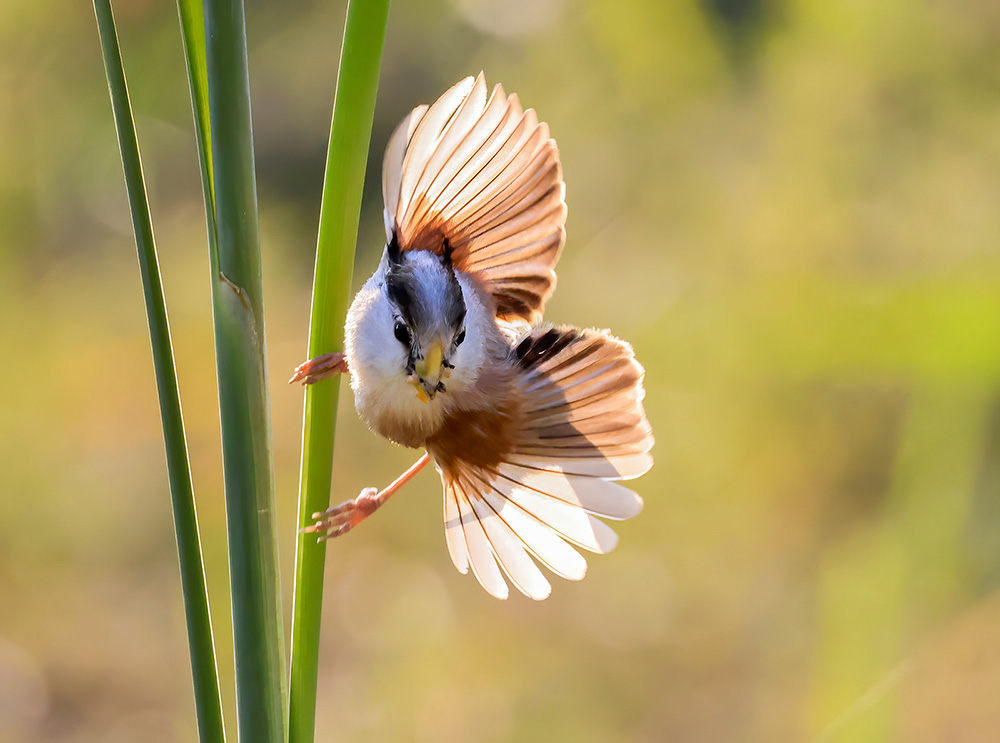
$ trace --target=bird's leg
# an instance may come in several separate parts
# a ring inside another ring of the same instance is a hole
[[[342,503],[325,511],[312,514],[312,518],[317,519],[316,523],[300,530],[305,533],[318,533],[320,541],[345,534],[374,512],[391,496],[416,475],[430,460],[429,454],[425,453],[422,457],[387,487],[381,491],[373,487],[364,489],[357,498]]]
[[[346,357],[343,353],[338,352],[325,354],[300,364],[294,371],[288,383],[300,382],[304,385],[313,384],[336,374],[344,374],[349,373]]]

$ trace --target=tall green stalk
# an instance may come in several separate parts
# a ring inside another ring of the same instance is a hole
[[[204,743],[225,741],[219,684],[201,548],[184,427],[169,330],[137,140],[110,0],[94,0],[95,9],[124,171],[137,249],[151,343],[164,439],[183,592],[200,740]]]
[[[191,76],[199,139],[210,139],[202,143],[203,173],[211,188],[206,198],[212,255],[212,290],[221,417],[235,653],[238,734],[241,743],[283,741],[285,733],[283,625],[281,619],[273,471],[263,303],[244,10],[242,0],[204,0],[204,35],[208,117],[207,128],[203,119],[204,96],[196,75]],[[196,39],[189,37],[185,43],[190,66],[200,47]],[[197,29],[197,15],[186,17],[181,4],[181,21]]]
[[[318,237],[308,349],[308,359],[342,348],[342,333],[349,297],[364,180],[389,3],[389,0],[349,0],[327,158]],[[296,546],[296,556],[289,692],[289,743],[311,743],[314,737],[320,625],[325,553],[325,543],[317,544],[313,536],[301,534]],[[328,508],[331,485],[335,426],[339,382],[336,378],[308,387],[305,396],[298,524],[301,528],[309,523],[311,514]]]
[[[213,276],[217,273],[217,263],[218,251],[216,237],[213,174],[212,163],[210,121],[208,106],[208,90],[204,11],[201,0],[178,0],[178,9],[185,59],[192,99],[192,106],[196,130],[196,140],[202,177],[204,197],[207,206],[206,211]]]

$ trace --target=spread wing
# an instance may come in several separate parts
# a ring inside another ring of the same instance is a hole
[[[586,573],[586,561],[574,547],[605,554],[616,546],[617,534],[597,517],[619,520],[637,515],[643,506],[640,497],[615,481],[636,478],[651,468],[653,436],[642,406],[642,371],[629,345],[603,332],[566,327],[536,327],[517,344],[512,362],[518,371],[514,387],[517,405],[450,419],[442,433],[428,441],[427,447],[440,471],[444,487],[444,513],[448,550],[455,565],[463,574],[470,568],[488,593],[505,599],[509,591],[504,575],[523,593],[537,600],[549,596],[550,586],[535,561],[562,577],[578,581]]]
[[[440,254],[448,243],[456,269],[477,276],[496,303],[497,317],[509,320],[523,319],[533,324],[541,319],[545,302],[555,289],[555,266],[564,245],[566,209],[561,166],[555,141],[531,108],[524,112],[516,95],[507,96],[500,84],[488,95],[483,73],[476,78],[466,78],[447,91],[432,106],[418,106],[398,125],[387,146],[383,167],[383,191],[387,237],[391,240],[394,232],[403,250],[428,250]]]

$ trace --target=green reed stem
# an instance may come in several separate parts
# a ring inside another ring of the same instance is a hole
[[[193,101],[202,157],[203,176],[210,187],[206,193],[212,264],[212,290],[221,417],[235,653],[238,734],[241,743],[283,741],[285,736],[284,647],[280,600],[271,433],[267,379],[264,316],[244,9],[242,0],[204,0],[205,96],[200,69],[196,69],[200,49],[196,12],[185,13],[185,3],[180,5],[189,65]],[[203,118],[207,98],[208,122]]]
[[[213,274],[217,274],[217,246],[215,224],[215,215],[210,120],[208,105],[208,88],[204,12],[202,0],[178,0],[178,9],[185,59],[192,99],[192,106],[196,129],[196,141],[201,169],[205,203],[210,206],[206,209]]]
[[[311,311],[308,358],[342,349],[344,321],[348,305],[363,188],[389,4],[388,0],[349,0],[334,106],[321,207]],[[313,536],[301,534],[296,546],[289,694],[289,743],[311,743],[314,738],[320,628],[325,552],[325,543],[317,544]],[[298,526],[309,525],[312,512],[326,510],[330,497],[339,380],[335,378],[308,387],[305,393]]]
[[[165,446],[190,652],[199,736],[203,743],[222,743],[225,739],[217,666],[187,448],[170,335],[135,129],[110,1],[94,0],[103,54],[135,235],[150,336]]]

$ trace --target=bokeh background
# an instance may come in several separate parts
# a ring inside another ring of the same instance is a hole
[[[317,740],[450,742],[607,741],[996,741],[1000,728],[1000,8],[987,0],[515,0],[396,0],[391,10],[358,250],[356,283],[372,272],[382,245],[378,167],[387,135],[405,112],[480,68],[535,107],[559,141],[568,189],[568,241],[548,315],[553,321],[607,327],[633,343],[647,370],[647,410],[657,435],[656,467],[635,485],[647,502],[641,517],[621,525],[618,551],[595,559],[583,583],[557,582],[548,601],[494,600],[450,565],[443,540],[439,483],[427,472],[370,522],[329,549]],[[0,2],[0,742],[194,741],[196,730],[163,451],[135,252],[92,8],[54,0]],[[316,221],[345,2],[251,2],[248,19],[284,589],[290,600],[302,393],[283,382],[305,351]],[[220,447],[204,212],[175,4],[122,0],[116,4],[174,337],[227,702],[233,701]],[[367,432],[345,395],[339,425],[334,502],[390,480],[415,457]]]

